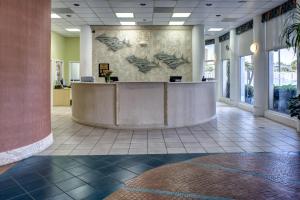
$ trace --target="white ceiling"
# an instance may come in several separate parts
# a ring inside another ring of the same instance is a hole
[[[66,16],[68,14],[58,14],[63,18],[59,19],[52,19],[52,30],[66,36],[78,36],[80,33],[72,33],[65,30],[67,28],[78,28],[82,25],[120,25],[120,19],[115,16],[116,12],[134,12],[134,19],[122,19],[121,21],[147,22],[153,25],[168,25],[170,20],[179,21],[185,20],[185,25],[190,25],[205,24],[205,28],[206,38],[210,38],[214,36],[218,36],[226,32],[230,29],[238,26],[249,20],[255,16],[269,10],[286,1],[287,0],[245,0],[247,1],[239,4],[239,0],[52,0],[52,9],[59,8],[70,8],[73,12],[70,17]],[[192,14],[187,18],[172,18],[172,13],[153,13],[153,7],[173,7],[175,12],[191,12]],[[221,32],[206,32],[209,27],[219,28],[220,27],[225,29]],[[234,18],[234,21],[228,22],[221,22],[225,18]],[[77,2],[81,6],[74,6]],[[212,6],[208,7],[208,3],[212,3]],[[140,3],[145,3],[145,6],[141,6]],[[219,17],[215,16],[217,15],[222,15]]]

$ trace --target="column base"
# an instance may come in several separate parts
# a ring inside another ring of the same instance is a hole
[[[255,106],[254,104],[253,108],[253,112],[254,116],[259,117],[264,117],[265,110],[261,107]]]
[[[51,132],[48,136],[32,144],[15,149],[0,153],[0,166],[8,164],[27,158],[44,150],[50,146],[53,142],[53,135]]]

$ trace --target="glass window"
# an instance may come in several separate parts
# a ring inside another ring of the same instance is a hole
[[[253,105],[254,101],[254,69],[251,55],[247,56],[241,57],[241,101]]]
[[[205,48],[205,61],[204,72],[204,76],[207,78],[215,78],[215,45],[213,44],[209,45],[206,45]]]
[[[223,93],[222,91],[223,97],[230,98],[230,60],[223,60],[222,63],[222,71],[223,87]]]
[[[296,55],[292,49],[282,49],[278,50],[269,52],[269,108],[272,110],[288,114],[288,101],[291,97],[295,97],[297,93],[297,60]]]

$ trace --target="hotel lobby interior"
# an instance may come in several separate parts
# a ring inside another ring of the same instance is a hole
[[[242,199],[295,200],[300,198],[300,77],[300,23],[300,2],[296,0],[0,0],[0,200],[172,200],[225,200]]]

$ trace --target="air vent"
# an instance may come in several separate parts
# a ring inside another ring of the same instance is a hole
[[[174,7],[154,7],[154,8],[153,12],[156,13],[173,13],[174,9]]]
[[[237,18],[223,18],[221,22],[233,22],[237,21]]]
[[[52,11],[53,13],[60,14],[64,14],[75,13],[69,8],[53,8]]]

